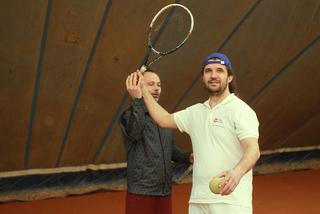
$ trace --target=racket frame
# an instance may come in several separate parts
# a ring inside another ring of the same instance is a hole
[[[174,52],[179,49],[182,45],[184,45],[189,38],[193,30],[194,26],[194,20],[193,16],[191,12],[188,8],[183,5],[179,4],[171,4],[167,5],[158,11],[156,15],[153,18],[149,26],[148,33],[148,44],[147,42],[148,49],[148,53],[145,60],[145,63],[141,66],[140,71],[142,72],[146,71],[148,67],[157,61],[162,57],[169,54]],[[160,15],[162,12],[172,7],[180,7],[184,9],[189,14],[190,20],[190,26],[189,31],[184,40],[181,42],[174,48],[168,51],[164,52],[159,51],[155,49],[152,45],[151,40],[151,34],[152,28],[156,20]],[[146,65],[150,54],[151,52],[156,53],[154,54],[159,55],[149,63]]]

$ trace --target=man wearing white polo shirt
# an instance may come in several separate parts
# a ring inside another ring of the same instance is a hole
[[[131,83],[131,90],[142,90],[144,101],[153,119],[163,128],[177,128],[182,132],[186,132],[191,138],[194,156],[193,179],[192,190],[189,203],[189,214],[252,214],[252,169],[260,155],[258,143],[259,134],[258,129],[259,123],[255,113],[249,106],[235,95],[234,78],[231,63],[226,55],[219,53],[212,53],[204,61],[202,67],[202,77],[205,87],[209,93],[209,99],[203,103],[196,104],[176,113],[170,114],[157,103],[146,89],[142,75],[138,72],[132,73],[128,78]],[[222,177],[221,189],[219,194],[215,194],[210,191],[209,184],[210,180],[217,175]]]

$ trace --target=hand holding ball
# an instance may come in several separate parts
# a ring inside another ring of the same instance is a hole
[[[221,186],[223,177],[216,176],[214,177],[213,177],[209,184],[209,187],[212,192],[216,194],[220,194],[219,193],[221,189]]]

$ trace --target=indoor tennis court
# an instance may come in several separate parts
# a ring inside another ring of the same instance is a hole
[[[29,0],[3,0],[0,4],[0,207],[0,213],[103,213],[118,214],[124,213],[127,169],[126,154],[119,124],[119,119],[123,111],[128,108],[130,101],[125,85],[126,77],[144,64],[147,57],[147,38],[150,21],[159,10],[169,4],[182,4],[193,13],[193,28],[189,38],[178,50],[163,57],[149,66],[161,76],[162,93],[159,103],[170,112],[176,112],[196,103],[202,103],[209,98],[202,84],[201,67],[203,60],[210,52],[221,52],[227,54],[232,62],[240,98],[255,111],[259,120],[259,144],[261,156],[253,169],[253,209],[255,214],[320,213],[319,197],[320,193],[320,96],[319,92],[320,72],[320,0],[228,0],[224,1],[210,0],[134,0]],[[188,213],[188,203],[192,182],[192,172],[188,164],[173,164],[172,213],[179,214]],[[174,130],[174,142],[182,149],[192,152],[192,145],[189,136]],[[168,19],[175,17],[169,12]]]

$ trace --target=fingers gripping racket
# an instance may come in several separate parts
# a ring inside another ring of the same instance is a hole
[[[161,58],[178,50],[189,39],[194,27],[194,21],[193,16],[190,10],[186,7],[180,4],[169,4],[161,9],[153,18],[149,26],[148,34],[147,49],[148,49],[143,64],[140,69],[141,73],[142,72],[146,71],[150,66]]]

